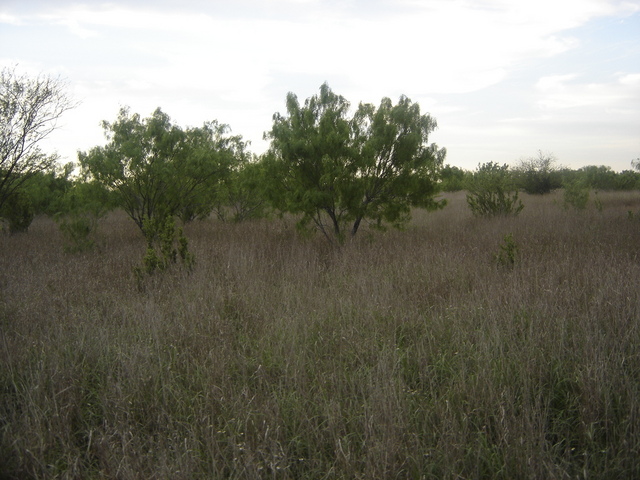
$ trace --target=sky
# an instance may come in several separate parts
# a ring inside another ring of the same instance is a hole
[[[301,102],[317,93],[325,81],[334,92],[349,100],[354,110],[360,102],[378,104],[386,96],[395,102],[404,94],[439,123],[429,140],[448,150],[445,163],[470,170],[487,161],[515,165],[522,159],[538,156],[538,152],[555,156],[558,165],[574,168],[590,165],[606,165],[617,171],[631,169],[631,160],[640,157],[640,0],[299,0],[115,0],[108,2],[57,0],[0,0],[0,67],[16,68],[18,73],[59,77],[78,106],[62,116],[59,127],[42,146],[48,152],[57,151],[63,161],[77,161],[77,153],[105,143],[101,121],[115,121],[121,106],[148,118],[158,106],[182,127],[195,127],[213,119],[230,126],[234,135],[242,135],[256,155],[264,152],[269,145],[262,135],[271,129],[274,112],[286,113],[285,101],[288,91],[296,94]]]

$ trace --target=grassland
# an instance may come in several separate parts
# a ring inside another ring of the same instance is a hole
[[[436,213],[417,212],[406,232],[360,233],[353,243],[333,249],[321,238],[298,238],[291,220],[272,219],[229,225],[211,219],[185,228],[197,263],[191,273],[179,268],[148,278],[141,292],[131,272],[144,255],[144,243],[133,222],[116,212],[100,225],[100,251],[76,254],[64,253],[62,236],[51,220],[39,217],[26,235],[0,236],[0,478],[138,479],[471,478],[640,478],[640,193],[599,194],[600,205],[581,212],[561,208],[561,194],[523,198],[526,208],[517,218],[473,219],[461,193],[449,195],[449,206]],[[513,264],[495,260],[508,233],[517,245]]]

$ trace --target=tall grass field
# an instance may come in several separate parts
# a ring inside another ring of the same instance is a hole
[[[433,213],[416,211],[406,231],[375,232],[363,229],[354,240],[336,248],[320,237],[298,236],[293,218],[258,220],[235,224],[211,219],[186,225],[185,232],[196,261],[191,271],[179,265],[137,281],[133,272],[145,254],[145,241],[134,223],[119,211],[102,220],[95,251],[68,254],[59,227],[48,218],[37,218],[27,234],[0,236],[0,479],[640,479],[640,192],[599,194],[586,210],[564,209],[561,192],[540,197],[523,195],[524,210],[518,217],[473,218],[461,193],[447,194],[448,207]]]

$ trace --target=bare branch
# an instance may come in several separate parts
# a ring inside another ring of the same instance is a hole
[[[18,75],[14,69],[4,68],[0,74],[0,208],[9,197],[33,174],[51,167],[58,158],[54,155],[46,155],[39,149],[39,144],[57,128],[60,116],[77,105],[65,94],[66,84],[59,79],[46,76],[31,78],[24,75]]]

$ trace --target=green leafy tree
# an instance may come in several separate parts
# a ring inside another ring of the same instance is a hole
[[[59,204],[59,208],[53,218],[57,222],[65,240],[65,251],[73,253],[91,250],[97,245],[97,233],[99,222],[108,212],[116,207],[117,203],[113,193],[95,181],[89,181],[85,178],[80,177],[73,180],[71,187],[67,189]]]
[[[271,182],[270,197],[273,204],[279,210],[303,215],[299,224],[301,228],[316,227],[330,240],[342,241],[347,234],[354,236],[365,219],[381,229],[387,223],[399,228],[409,220],[411,207],[437,208],[444,206],[444,202],[435,200],[440,172],[446,151],[428,143],[428,136],[436,127],[436,121],[427,114],[421,114],[419,106],[403,96],[395,106],[389,98],[384,98],[378,108],[371,104],[360,104],[353,116],[349,116],[350,103],[344,98],[332,92],[327,84],[322,84],[319,94],[307,99],[302,106],[293,92],[288,94],[286,103],[287,115],[275,114],[272,129],[265,137],[271,140],[270,153],[265,161]]]
[[[538,156],[520,160],[519,164],[514,171],[517,181],[519,187],[529,194],[536,194],[540,195],[549,193],[553,190],[561,187],[562,183],[555,157],[551,154],[545,153],[538,151]]]
[[[629,170],[625,170],[617,174],[616,183],[616,190],[626,190],[626,191],[638,189],[640,188],[640,171]]]
[[[230,129],[228,125],[214,121],[205,123],[203,127],[187,129],[186,136],[188,145],[189,157],[184,173],[181,175],[182,183],[177,185],[183,200],[177,210],[177,216],[185,223],[198,218],[202,219],[208,217],[211,213],[232,177],[250,157],[248,150],[248,143],[242,140],[241,136],[230,135]]]
[[[611,169],[611,167],[602,165],[598,166],[591,165],[583,167],[578,170],[579,181],[589,187],[596,190],[615,190],[617,181],[617,173]]]
[[[501,166],[493,161],[478,166],[477,170],[469,177],[467,184],[467,202],[473,214],[479,216],[517,215],[524,207],[519,197],[518,190],[512,174],[506,164]]]
[[[64,199],[74,184],[72,177],[74,166],[73,162],[69,162],[64,165],[57,164],[44,171],[36,173],[27,180],[23,185],[21,189],[29,198],[34,209],[35,215],[42,214],[53,216],[64,209]]]
[[[237,136],[231,139],[225,137],[227,127],[216,122],[207,123],[203,127],[185,130],[171,123],[170,117],[157,108],[152,116],[144,120],[137,114],[131,114],[126,108],[121,110],[118,118],[114,123],[102,122],[108,142],[105,147],[95,147],[87,153],[79,152],[80,163],[86,174],[116,194],[119,204],[144,233],[145,222],[159,218],[160,223],[164,223],[166,217],[179,215],[186,219],[190,219],[210,208],[210,192],[227,173],[235,158],[233,146],[239,141]]]
[[[7,198],[0,209],[0,220],[3,220],[2,230],[6,225],[10,234],[26,232],[31,224],[35,216],[35,210],[29,197],[23,190],[18,190]]]
[[[466,174],[464,170],[458,167],[449,165],[445,165],[441,171],[441,176],[442,180],[441,187],[442,191],[448,192],[452,192],[459,191],[463,190],[465,186],[465,178]]]
[[[267,213],[267,201],[266,194],[267,176],[264,162],[246,156],[231,172],[219,189],[215,209],[218,218],[224,221],[240,222],[245,220],[264,217]]]
[[[35,175],[53,168],[57,159],[57,155],[46,155],[40,148],[40,143],[54,131],[62,114],[75,106],[65,92],[65,86],[59,79],[43,76],[33,78],[17,74],[15,70],[4,68],[0,74],[0,214],[20,230],[27,228],[34,213],[34,209],[30,196],[23,191],[24,184]]]

